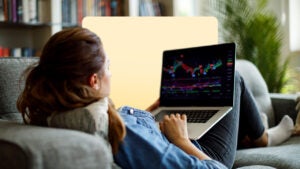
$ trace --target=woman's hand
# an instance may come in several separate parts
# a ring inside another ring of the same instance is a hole
[[[162,120],[160,123],[160,129],[165,135],[168,139],[171,142],[175,144],[180,141],[187,140],[189,140],[187,128],[187,119],[186,115],[182,115],[178,114],[175,115],[173,114],[164,116],[163,122]]]
[[[151,112],[158,108],[160,104],[160,102],[158,98],[154,103],[147,108],[146,111]]]
[[[163,121],[159,123],[160,125],[160,129],[165,135],[168,139],[169,141],[175,145],[180,148],[188,154],[193,155],[200,159],[201,160],[208,159],[212,159],[200,150],[189,140],[187,128],[187,119],[186,115],[182,115],[178,114],[174,115],[174,114],[169,115],[171,116],[166,115],[163,120]]]

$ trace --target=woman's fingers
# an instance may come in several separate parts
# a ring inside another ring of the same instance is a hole
[[[168,139],[172,142],[176,141],[176,139],[181,138],[189,139],[188,138],[186,120],[186,115],[177,113],[178,114],[175,114],[165,115],[162,122],[160,122],[160,127],[161,131],[165,134]]]
[[[187,121],[187,117],[186,114],[182,114],[181,117],[182,120]]]

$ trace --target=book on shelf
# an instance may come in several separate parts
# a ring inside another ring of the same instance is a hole
[[[28,47],[25,47],[21,48],[21,57],[31,57],[36,56],[36,50],[33,48]]]
[[[4,21],[5,20],[4,17],[4,5],[3,0],[0,0],[0,21]]]
[[[142,16],[161,16],[161,4],[157,1],[159,0],[139,0],[139,15]]]
[[[76,15],[77,9],[77,1],[71,0],[62,0],[62,23],[66,25],[77,25],[77,13]],[[79,11],[77,12],[81,12],[83,11]],[[82,1],[78,3],[80,3],[83,1],[81,0]]]
[[[30,57],[37,56],[36,54],[36,50],[34,48],[26,47],[20,47],[12,48],[0,46],[0,58],[7,57]]]
[[[9,57],[9,48],[3,47],[0,46],[0,58],[3,57]]]
[[[24,18],[23,16],[23,21],[27,23],[27,22],[32,23],[37,23],[39,21],[38,16],[38,0],[23,0],[23,2],[28,1],[28,6],[27,4],[28,9],[26,11],[24,8],[24,13],[27,13],[28,14],[27,18]],[[41,10],[43,10],[42,8]],[[25,5],[24,6],[25,8]]]
[[[111,10],[110,13],[111,11],[111,16],[117,16],[124,15],[123,9],[124,3],[123,5],[122,0],[111,0],[110,6]]]
[[[124,6],[124,0],[61,0],[60,2],[61,4],[62,24],[74,26],[80,25],[82,20],[86,16],[123,16],[124,14],[123,10]],[[8,22],[25,23],[49,23],[51,20],[51,0],[0,0],[0,21]]]
[[[62,9],[63,23],[66,25],[70,25],[74,24],[75,20],[77,25],[81,25],[82,19],[86,16],[123,16],[124,14],[123,10],[124,4],[124,0],[74,0],[76,1],[70,0],[62,0]]]
[[[16,22],[17,20],[17,0],[11,0],[11,7],[12,7],[10,12],[12,13],[10,13],[12,22]],[[16,6],[16,8],[12,8],[15,7]]]
[[[51,21],[51,12],[50,12],[51,10],[49,6],[50,6],[50,1],[48,0],[39,0],[38,3],[37,12],[38,10],[37,16],[38,14],[38,22],[43,23],[50,23]]]
[[[39,22],[38,17],[39,10],[38,5],[39,7],[38,3],[42,0],[0,0],[0,21],[11,22],[18,22],[31,23],[35,23]],[[44,9],[39,9],[42,10]]]

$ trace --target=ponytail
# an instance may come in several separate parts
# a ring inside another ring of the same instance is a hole
[[[115,108],[114,105],[110,99],[109,100],[108,108],[109,122],[109,132],[108,137],[109,135],[109,141],[112,147],[113,154],[116,154],[118,150],[120,144],[124,138],[126,134],[126,131],[125,126],[121,118]]]

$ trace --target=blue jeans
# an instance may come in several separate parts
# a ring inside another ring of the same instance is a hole
[[[202,137],[196,141],[200,144],[203,151],[212,158],[219,161],[225,165],[229,168],[232,168],[238,146],[239,141],[247,135],[253,139],[259,138],[263,133],[265,129],[261,120],[259,112],[255,103],[252,94],[248,90],[246,86],[242,77],[236,71],[235,82],[235,93],[233,109],[218,123],[209,131]]]

